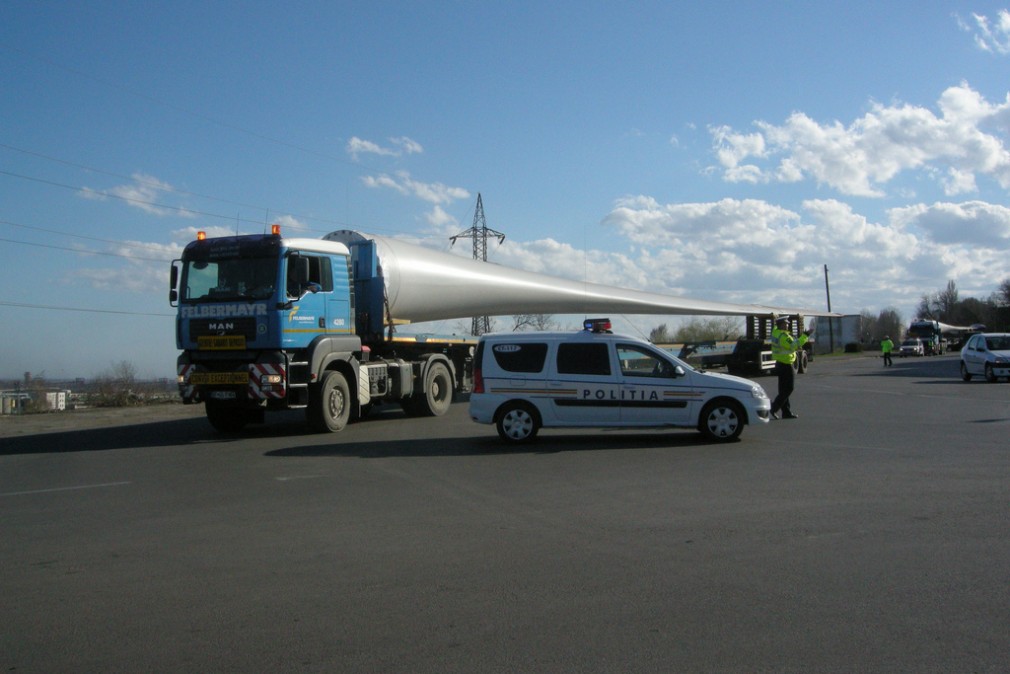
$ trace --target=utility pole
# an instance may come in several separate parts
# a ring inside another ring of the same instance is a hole
[[[505,234],[488,228],[484,213],[481,194],[478,194],[472,227],[467,230],[449,238],[452,246],[458,238],[473,238],[473,259],[485,262],[487,261],[487,240],[489,236],[497,238],[499,245],[505,240]],[[473,317],[472,322],[471,334],[476,337],[490,332],[490,319],[488,315]]]
[[[827,311],[831,313],[831,307],[830,290],[828,272],[828,267],[825,263],[824,268],[824,272],[827,303]],[[833,322],[832,317],[828,317],[829,335],[829,343],[830,353],[834,353],[834,345]]]

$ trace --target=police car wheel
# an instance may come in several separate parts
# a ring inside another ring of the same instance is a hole
[[[514,444],[528,443],[534,440],[539,429],[540,423],[536,413],[530,406],[520,402],[508,403],[502,407],[497,416],[496,426],[499,436],[503,441]]]
[[[712,402],[703,409],[699,424],[699,429],[705,437],[712,441],[725,442],[736,440],[742,432],[744,424],[744,413],[740,405],[732,400]]]

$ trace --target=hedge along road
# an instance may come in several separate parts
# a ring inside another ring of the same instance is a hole
[[[885,370],[879,358],[818,359],[798,381],[792,404],[800,419],[747,428],[738,444],[709,445],[694,432],[545,431],[537,445],[516,452],[500,446],[493,428],[470,423],[463,403],[439,419],[405,419],[398,411],[377,415],[334,435],[308,434],[298,414],[280,415],[235,437],[219,436],[189,407],[177,418],[138,418],[113,426],[12,434],[0,440],[0,591],[5,601],[0,666],[7,671],[585,672],[590,671],[999,671],[1010,661],[1005,608],[1010,605],[1007,437],[1010,385],[960,381],[954,356],[900,360]],[[759,379],[774,396],[775,379]]]

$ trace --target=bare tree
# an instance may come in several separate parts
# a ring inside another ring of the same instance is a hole
[[[101,407],[120,407],[138,404],[141,400],[135,392],[136,378],[136,367],[131,363],[125,360],[113,364],[108,371],[95,379],[95,391],[90,398],[93,405]]]
[[[876,321],[875,330],[871,335],[873,340],[881,340],[884,336],[888,336],[895,340],[899,340],[904,330],[904,324],[903,319],[897,309],[893,307],[889,307],[880,311]]]
[[[949,280],[945,289],[940,291],[936,297],[936,301],[940,318],[939,320],[951,320],[959,300],[959,293],[954,280]]]
[[[547,331],[560,329],[552,314],[517,314],[512,316],[513,322],[512,332],[518,332],[523,331],[528,329],[538,331]]]
[[[655,344],[660,344],[669,343],[673,341],[666,323],[663,323],[651,330],[649,334],[649,341]]]
[[[996,292],[996,297],[999,303],[999,306],[1004,307],[1010,306],[1010,279],[1004,279],[1000,284]]]

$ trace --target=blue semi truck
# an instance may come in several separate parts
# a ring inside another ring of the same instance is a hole
[[[450,407],[454,391],[470,388],[473,337],[396,336],[393,318],[387,314],[387,288],[375,240],[352,232],[335,233],[323,239],[283,238],[275,225],[271,234],[209,238],[198,236],[171,265],[170,303],[177,307],[176,340],[181,353],[177,361],[178,386],[184,404],[204,403],[209,423],[222,432],[235,432],[252,422],[263,422],[265,411],[304,408],[310,427],[319,432],[338,431],[380,402],[400,403],[409,414],[442,416]]]

